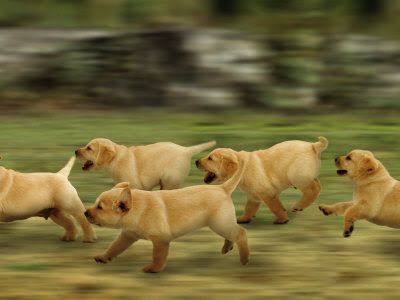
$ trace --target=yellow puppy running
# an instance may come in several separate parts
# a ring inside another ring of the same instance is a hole
[[[96,238],[95,232],[84,216],[85,209],[75,189],[67,179],[76,157],[72,157],[64,168],[57,173],[21,173],[0,167],[0,221],[7,222],[24,219],[34,216],[49,218],[64,228],[66,232],[60,239],[64,241],[70,241],[75,240],[78,232],[75,223],[71,217],[74,217],[80,224],[83,230],[83,242],[94,242]]]
[[[92,169],[103,170],[111,176],[115,183],[124,182],[129,182],[132,188],[144,190],[151,190],[157,186],[167,190],[179,188],[180,185],[188,175],[190,170],[192,156],[212,147],[217,143],[214,141],[189,147],[185,147],[169,142],[162,142],[148,145],[127,147],[122,145],[119,145],[107,139],[99,138],[91,141],[84,147],[74,151],[77,157],[86,161],[82,169],[86,171]]]
[[[121,234],[104,253],[95,257],[96,262],[105,263],[118,255],[139,239],[151,240],[153,244],[153,256],[152,263],[143,269],[144,272],[158,272],[162,271],[166,263],[170,242],[180,236],[199,228],[207,226],[226,239],[222,251],[223,255],[233,249],[233,242],[238,244],[241,264],[245,265],[248,261],[249,251],[246,231],[236,223],[235,210],[230,195],[237,185],[243,173],[245,164],[242,164],[234,176],[224,184],[217,186],[194,186],[173,190],[147,191],[131,190],[126,182],[117,184],[114,188],[101,194],[96,201],[93,207],[87,210],[85,214],[89,222],[101,226],[122,229]]]
[[[246,223],[250,222],[257,212],[262,202],[265,203],[276,217],[273,223],[280,224],[288,222],[288,217],[284,207],[278,197],[282,191],[292,186],[302,191],[303,195],[301,199],[292,207],[292,211],[301,211],[310,205],[315,201],[321,190],[321,186],[317,177],[319,173],[321,152],[327,148],[328,144],[327,138],[319,137],[319,141],[314,143],[305,142],[296,140],[283,142],[275,145],[265,150],[260,150],[252,152],[247,152],[243,151],[239,152],[226,148],[215,149],[206,157],[196,161],[196,166],[201,170],[208,172],[203,180],[207,183],[211,183],[215,181],[224,181],[232,176],[237,167],[238,158],[248,158],[248,162],[242,179],[239,184],[239,188],[247,195],[247,201],[243,215],[237,219],[238,223]]]
[[[354,150],[345,156],[335,158],[335,164],[338,169],[336,173],[340,176],[347,176],[352,180],[355,185],[353,195],[353,200],[349,202],[343,202],[332,205],[320,205],[319,208],[325,215],[344,215],[344,228],[343,233],[344,237],[350,237],[354,228],[354,222],[361,219],[365,219],[376,224],[396,228],[400,228],[400,182],[394,179],[385,168],[380,161],[376,159],[370,151],[360,150]]]

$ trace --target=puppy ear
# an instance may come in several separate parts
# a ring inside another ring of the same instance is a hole
[[[130,183],[128,182],[121,182],[117,184],[113,187],[113,189],[120,188],[124,188],[129,187]]]
[[[237,157],[223,157],[222,161],[221,178],[222,176],[221,180],[224,180],[229,177],[236,172],[236,171],[238,167],[238,162],[236,158]]]
[[[364,157],[361,162],[362,166],[361,168],[364,174],[365,173],[372,173],[377,170],[378,166],[378,163],[376,159],[369,157]]]
[[[99,145],[98,156],[97,154],[96,163],[98,165],[102,165],[105,163],[109,162],[113,159],[116,154],[116,152],[113,148],[112,146],[106,145]]]
[[[131,208],[132,201],[131,190],[129,187],[125,187],[127,188],[124,188],[120,195],[118,199],[114,200],[112,210],[116,211],[120,211],[123,213],[124,213],[128,212]]]

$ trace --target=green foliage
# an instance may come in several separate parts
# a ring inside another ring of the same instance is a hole
[[[289,28],[310,27],[316,30],[333,30],[339,31],[352,29],[374,31],[378,24],[378,30],[395,33],[394,29],[381,24],[398,24],[397,17],[399,6],[399,0],[339,0],[335,1],[309,0],[211,0],[204,1],[186,0],[115,0],[111,1],[97,0],[66,1],[54,0],[1,0],[0,5],[0,25],[7,26],[79,27],[142,27],[147,25],[165,23],[181,23],[186,25],[203,26],[217,26],[247,29],[255,31],[280,33]],[[320,25],[315,27],[315,22]]]

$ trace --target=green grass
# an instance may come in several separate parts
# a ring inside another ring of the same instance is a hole
[[[45,264],[37,263],[18,263],[16,264],[10,265],[9,268],[15,270],[24,272],[27,271],[44,271],[49,269],[49,266]]]
[[[347,179],[336,176],[333,158],[356,148],[372,150],[395,178],[400,178],[400,120],[396,111],[301,112],[235,111],[190,112],[156,109],[141,109],[122,112],[99,111],[95,112],[64,112],[20,114],[0,117],[0,154],[3,158],[0,165],[23,172],[58,171],[78,147],[97,137],[106,137],[120,144],[135,145],[164,141],[170,141],[183,145],[190,145],[215,139],[218,146],[250,151],[269,147],[276,143],[290,139],[316,141],[321,134],[330,140],[329,148],[323,152],[320,178],[323,189],[316,203],[301,213],[289,213],[290,223],[283,225],[272,225],[273,216],[264,205],[252,223],[243,226],[247,229],[251,251],[250,264],[244,268],[240,265],[237,249],[224,256],[219,253],[224,240],[206,228],[180,238],[171,244],[169,258],[164,272],[159,274],[143,274],[140,269],[151,260],[151,242],[140,241],[107,265],[95,264],[93,256],[104,251],[118,234],[116,230],[96,227],[99,242],[92,244],[73,242],[68,243],[57,241],[64,231],[52,222],[37,218],[9,223],[0,223],[0,299],[54,299],[54,297],[96,299],[124,299],[154,297],[170,297],[186,299],[191,296],[195,299],[229,297],[235,299],[257,299],[274,298],[316,299],[359,298],[371,299],[396,297],[400,292],[400,246],[399,231],[361,221],[357,222],[353,236],[348,239],[342,238],[342,217],[324,217],[317,208],[317,204],[351,200],[352,186]],[[112,187],[113,181],[102,172],[81,172],[82,161],[77,161],[70,178],[86,207],[90,206],[101,192]],[[301,196],[299,191],[290,188],[280,197],[287,210]],[[203,173],[193,166],[184,186],[202,184]],[[238,216],[242,212],[245,201],[244,193],[235,190],[233,197]]]

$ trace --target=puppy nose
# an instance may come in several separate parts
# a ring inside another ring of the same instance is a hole
[[[335,159],[335,161],[336,163],[339,159],[337,156]]]
[[[89,213],[87,209],[84,214],[86,217],[89,217]]]
[[[78,155],[78,150],[75,150],[75,155]]]
[[[196,163],[196,167],[198,167],[199,163],[199,160],[196,160],[195,165]]]

